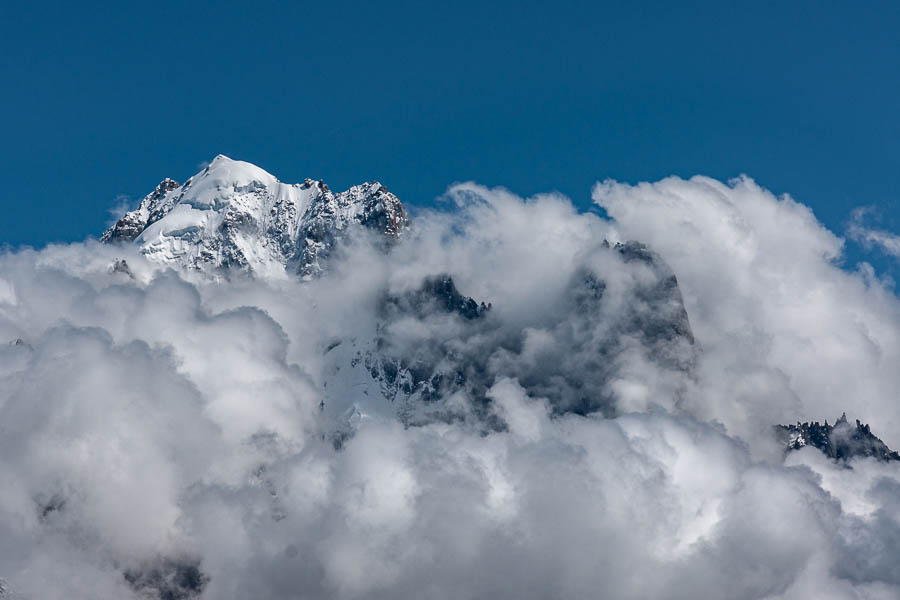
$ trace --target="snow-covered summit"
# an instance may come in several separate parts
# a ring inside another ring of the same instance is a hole
[[[193,269],[240,268],[263,274],[294,272],[310,277],[321,271],[325,260],[339,239],[355,225],[365,227],[394,240],[409,224],[407,213],[399,200],[378,182],[367,182],[335,195],[322,181],[305,180],[302,184],[285,184],[269,173],[253,164],[218,155],[208,166],[181,185],[167,178],[142,200],[138,208],[129,212],[102,235],[101,242],[137,243],[145,255],[156,262]]]

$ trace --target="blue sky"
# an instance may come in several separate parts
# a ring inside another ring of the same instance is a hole
[[[843,233],[854,206],[876,205],[870,216],[882,228],[895,229],[900,185],[900,6],[896,3],[724,3],[540,3],[391,3],[322,2],[287,5],[227,2],[189,5],[160,2],[100,4],[6,3],[0,9],[3,136],[0,243],[39,245],[100,234],[121,194],[137,201],[167,175],[182,181],[217,153],[254,162],[286,181],[323,177],[333,189],[376,178],[408,203],[426,206],[452,182],[472,179],[488,185],[502,185],[522,195],[557,189],[588,209],[592,183],[608,177],[630,182],[701,173],[725,180],[745,172],[776,193],[791,193],[836,232]]]

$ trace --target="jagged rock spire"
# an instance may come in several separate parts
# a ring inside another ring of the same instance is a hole
[[[885,443],[872,433],[868,424],[862,424],[857,418],[855,427],[849,425],[845,411],[833,426],[829,426],[827,420],[821,426],[817,421],[812,423],[806,422],[793,425],[779,425],[775,428],[789,450],[797,450],[808,445],[815,447],[831,458],[838,460],[845,460],[856,457],[872,457],[887,461],[900,460],[900,454],[890,449]]]

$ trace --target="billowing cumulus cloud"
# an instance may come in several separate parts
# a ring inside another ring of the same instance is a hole
[[[806,206],[773,195],[745,178],[727,184],[701,177],[630,186],[604,181],[592,193],[610,220],[576,211],[567,199],[550,194],[524,200],[504,190],[463,183],[448,191],[452,209],[423,212],[400,242],[386,254],[360,236],[336,251],[324,276],[308,281],[178,273],[153,265],[132,248],[87,243],[0,254],[0,578],[13,598],[145,598],[149,597],[262,598],[698,598],[896,598],[900,592],[900,464],[859,457],[839,464],[810,446],[785,456],[772,425],[847,415],[867,422],[893,448],[900,446],[900,301],[868,266],[852,272],[838,267],[842,241],[820,225]],[[434,285],[456,302],[443,277],[475,304],[446,310],[420,291]],[[425,376],[436,397],[407,394],[400,373]],[[129,272],[110,267],[125,258]]]
[[[777,198],[748,179],[740,179],[728,185],[698,176],[687,182],[676,178],[631,187],[612,183],[597,184],[593,198],[609,212],[622,236],[646,240],[660,252],[678,275],[695,334],[704,348],[698,393],[693,399],[695,415],[724,422],[731,431],[747,434],[773,421],[790,422],[816,415],[840,415],[844,409],[866,422],[877,422],[888,445],[900,446],[900,413],[897,409],[896,392],[900,387],[900,376],[894,366],[900,358],[899,305],[892,289],[885,287],[866,264],[851,273],[837,267],[843,241],[817,223],[811,211],[788,197]]]

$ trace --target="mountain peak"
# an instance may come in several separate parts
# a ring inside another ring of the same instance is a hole
[[[885,461],[900,461],[900,454],[890,449],[882,440],[872,433],[868,424],[863,424],[857,419],[854,426],[850,424],[845,412],[831,426],[826,419],[823,425],[817,421],[800,423],[793,425],[778,425],[776,428],[787,450],[797,450],[808,445],[818,449],[829,457],[836,460],[845,460],[855,457],[872,457]]]
[[[324,261],[338,242],[356,225],[384,234],[387,240],[396,238],[409,224],[407,213],[399,200],[377,181],[355,186],[335,195],[322,180],[306,179],[303,184],[287,185],[256,165],[219,154],[201,171],[181,185],[170,179],[164,179],[155,190],[145,197],[138,208],[127,213],[100,238],[105,243],[136,243],[149,259],[168,265],[205,271],[222,268],[240,268],[260,275],[292,272],[310,277],[324,271]]]

